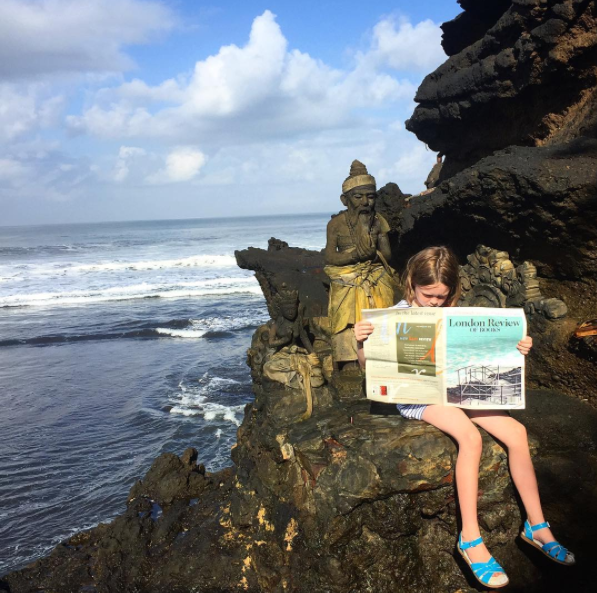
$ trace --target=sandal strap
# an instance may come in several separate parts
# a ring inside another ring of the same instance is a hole
[[[548,555],[560,561],[564,561],[567,555],[567,549],[560,544],[556,540],[543,545],[542,548]]]
[[[505,573],[505,571],[492,555],[488,562],[471,563],[471,568],[476,577],[484,584],[488,584],[493,576],[497,573]]]
[[[465,550],[480,545],[483,541],[482,537],[480,537],[474,540],[472,540],[468,542],[464,542],[462,539],[462,534],[460,534],[460,543],[459,543],[461,550]]]
[[[529,525],[531,524],[527,521],[528,524],[531,531],[534,532],[544,528],[549,528],[550,524],[547,522],[540,523],[535,525]]]

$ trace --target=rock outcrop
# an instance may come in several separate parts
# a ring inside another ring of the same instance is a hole
[[[53,592],[68,593],[259,592],[334,593],[377,591],[387,593],[396,591],[475,592],[476,587],[453,552],[458,530],[453,479],[455,443],[432,427],[395,416],[371,415],[366,401],[343,402],[318,396],[313,417],[299,424],[302,406],[294,391],[275,384],[256,387],[256,402],[248,407],[233,456],[237,466],[212,475],[196,464],[197,451],[189,450],[180,458],[168,453],[158,458],[144,479],[132,488],[126,512],[111,523],[80,534],[59,545],[51,555],[0,580],[0,589],[14,593]],[[567,570],[553,565],[540,554],[516,542],[521,523],[520,508],[510,486],[504,450],[491,438],[484,436],[479,505],[481,523],[493,553],[508,569],[512,591],[540,593],[565,590],[592,591],[592,533],[597,527],[597,517],[592,510],[597,499],[597,413],[581,403],[553,391],[530,392],[528,411],[516,414],[528,426],[536,452],[535,464],[547,514],[562,540],[577,552],[579,566]]]
[[[595,94],[597,51],[597,14],[593,0],[460,0],[465,12],[454,20],[444,25],[443,45],[451,57],[434,72],[426,77],[415,96],[418,106],[406,126],[433,149],[447,156],[441,175],[445,179],[493,152],[512,145],[535,146],[558,144],[586,135],[594,137],[597,114]]]
[[[399,269],[410,254],[427,245],[430,236],[438,243],[448,244],[464,259],[480,243],[508,252],[517,266],[527,259],[537,268],[539,285],[544,294],[567,303],[568,318],[546,325],[542,316],[532,316],[531,330],[538,340],[531,356],[533,380],[542,385],[554,387],[597,405],[595,349],[589,340],[576,340],[573,332],[580,323],[597,317],[597,199],[597,100],[594,93],[597,70],[597,4],[588,0],[485,0],[461,0],[464,13],[444,26],[443,44],[450,58],[424,80],[416,96],[418,105],[407,125],[422,141],[446,156],[439,185],[429,194],[395,201],[391,206],[396,227],[392,243]]]

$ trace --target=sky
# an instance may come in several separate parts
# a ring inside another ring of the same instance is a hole
[[[0,0],[0,226],[57,223],[196,218],[338,211],[341,207],[339,196],[353,158],[364,162],[380,187],[391,180],[407,193],[420,192],[436,156],[403,127],[413,112],[415,91],[426,75],[444,61],[439,24],[462,12],[455,0],[334,1],[186,0]]]

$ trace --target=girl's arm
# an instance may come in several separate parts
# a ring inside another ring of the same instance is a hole
[[[366,365],[366,361],[363,347],[363,343],[369,336],[374,330],[374,326],[370,322],[362,320],[355,324],[354,329],[355,335],[357,342],[357,355],[360,366],[364,369]]]
[[[521,354],[525,355],[526,356],[529,352],[532,346],[532,339],[530,336],[526,336],[518,343],[517,348]]]

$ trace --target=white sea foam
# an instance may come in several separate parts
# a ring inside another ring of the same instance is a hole
[[[203,404],[196,404],[192,407],[174,406],[170,411],[171,414],[182,415],[187,417],[202,416],[208,421],[212,421],[220,418],[225,421],[235,424],[236,426],[240,426],[241,421],[237,415],[243,412],[244,405],[234,406],[227,406],[215,403],[205,403]]]
[[[157,328],[156,331],[158,334],[181,338],[200,338],[206,334],[210,329],[197,330],[191,329],[186,329],[178,330],[166,328]]]
[[[170,410],[170,414],[181,415],[187,417],[202,416],[206,421],[223,420],[240,427],[241,417],[244,408],[244,404],[232,406],[228,406],[208,400],[208,395],[216,395],[224,386],[240,384],[237,380],[217,376],[208,378],[207,372],[201,379],[199,385],[185,386],[182,382],[179,384],[180,392],[176,397],[176,403]]]
[[[238,278],[222,278],[192,282],[176,282],[170,285],[164,284],[149,284],[145,283],[126,286],[109,287],[93,290],[78,290],[55,292],[43,292],[27,294],[16,294],[0,297],[0,308],[37,306],[38,307],[52,307],[70,305],[83,305],[116,301],[152,298],[166,298],[170,299],[193,298],[206,296],[236,294],[244,293],[256,295],[261,295],[261,291],[256,280],[251,277],[242,277]]]
[[[190,320],[190,327],[181,329],[176,329],[160,327],[156,328],[156,332],[162,335],[180,338],[200,338],[209,332],[220,331],[232,331],[253,325],[265,323],[269,317],[264,311],[259,314],[253,312],[253,315],[234,316],[212,317],[195,320]],[[232,380],[215,377],[212,379],[213,385],[217,385],[217,381],[230,381]]]
[[[54,262],[41,265],[26,266],[28,275],[48,276],[63,275],[69,276],[78,274],[127,271],[151,271],[178,268],[223,268],[236,267],[236,261],[233,255],[201,255],[175,259],[155,260],[98,262],[75,265],[71,263]]]

